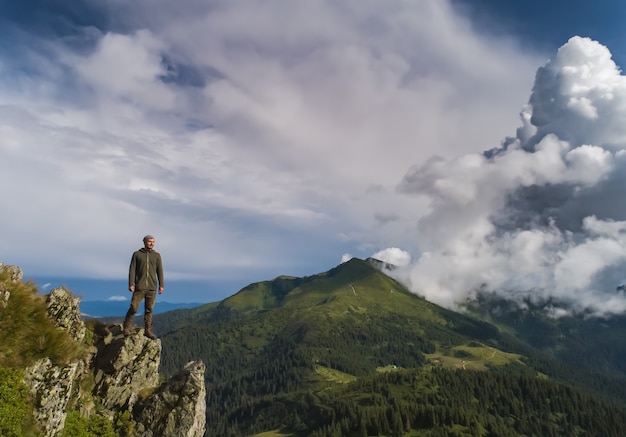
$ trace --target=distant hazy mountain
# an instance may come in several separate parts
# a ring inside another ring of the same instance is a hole
[[[130,301],[80,301],[80,310],[83,315],[87,317],[99,318],[102,317],[123,317],[126,313],[130,305]],[[154,314],[158,314],[174,310],[194,308],[204,304],[200,303],[182,303],[156,302],[154,309]],[[143,315],[143,304],[139,307],[138,315]]]

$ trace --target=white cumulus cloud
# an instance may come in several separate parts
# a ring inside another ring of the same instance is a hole
[[[129,299],[125,296],[118,295],[114,296],[109,296],[111,297],[107,298],[107,301],[119,302],[123,301],[127,301]]]
[[[395,247],[394,247],[381,250],[373,254],[372,257],[381,261],[394,265],[398,267],[404,267],[410,264],[411,260],[411,256],[409,252],[403,250]]]
[[[626,193],[624,152],[626,148],[626,79],[613,62],[607,48],[587,38],[573,37],[538,71],[528,105],[522,109],[522,124],[515,137],[506,138],[499,149],[479,154],[469,154],[451,159],[432,159],[409,170],[398,188],[409,195],[426,197],[430,204],[430,213],[419,219],[417,237],[424,250],[412,267],[410,278],[414,290],[431,300],[451,307],[463,302],[480,289],[515,297],[556,298],[561,304],[602,314],[623,312],[626,306],[623,294],[616,293],[615,287],[626,274],[626,206],[622,201]]]

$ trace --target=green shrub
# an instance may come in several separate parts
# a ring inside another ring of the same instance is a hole
[[[9,369],[0,367],[0,436],[7,437],[19,437],[27,435],[34,435],[36,428],[32,414],[32,407],[30,401],[28,388],[24,383],[21,371],[16,369]]]
[[[93,415],[87,418],[80,415],[79,411],[72,411],[67,414],[64,428],[61,437],[117,437],[117,435],[113,429],[112,423],[104,417],[97,415]]]
[[[0,307],[0,366],[15,368],[23,368],[31,365],[40,358],[49,357],[54,363],[61,364],[65,363],[83,351],[67,332],[55,326],[46,311],[45,298],[39,295],[35,283],[17,283],[11,282],[7,272],[0,272],[0,283],[4,284],[10,293],[10,298],[6,307]]]
[[[115,428],[118,433],[120,437],[135,437],[135,423],[132,419],[129,411],[125,411],[116,413],[115,418]]]
[[[453,355],[454,357],[459,358],[472,358],[473,356],[471,353],[465,350],[459,349],[455,350],[454,349]]]

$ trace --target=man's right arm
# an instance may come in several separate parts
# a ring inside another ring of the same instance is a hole
[[[131,256],[131,261],[129,269],[129,274],[128,287],[129,291],[134,292],[135,290],[135,286],[134,281],[135,283],[136,261],[136,255],[134,252],[132,258]]]

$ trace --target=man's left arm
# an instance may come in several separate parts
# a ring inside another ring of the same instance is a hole
[[[158,292],[161,294],[164,292],[164,278],[162,260],[160,253],[158,258],[157,265],[157,269],[156,269],[159,286]]]

